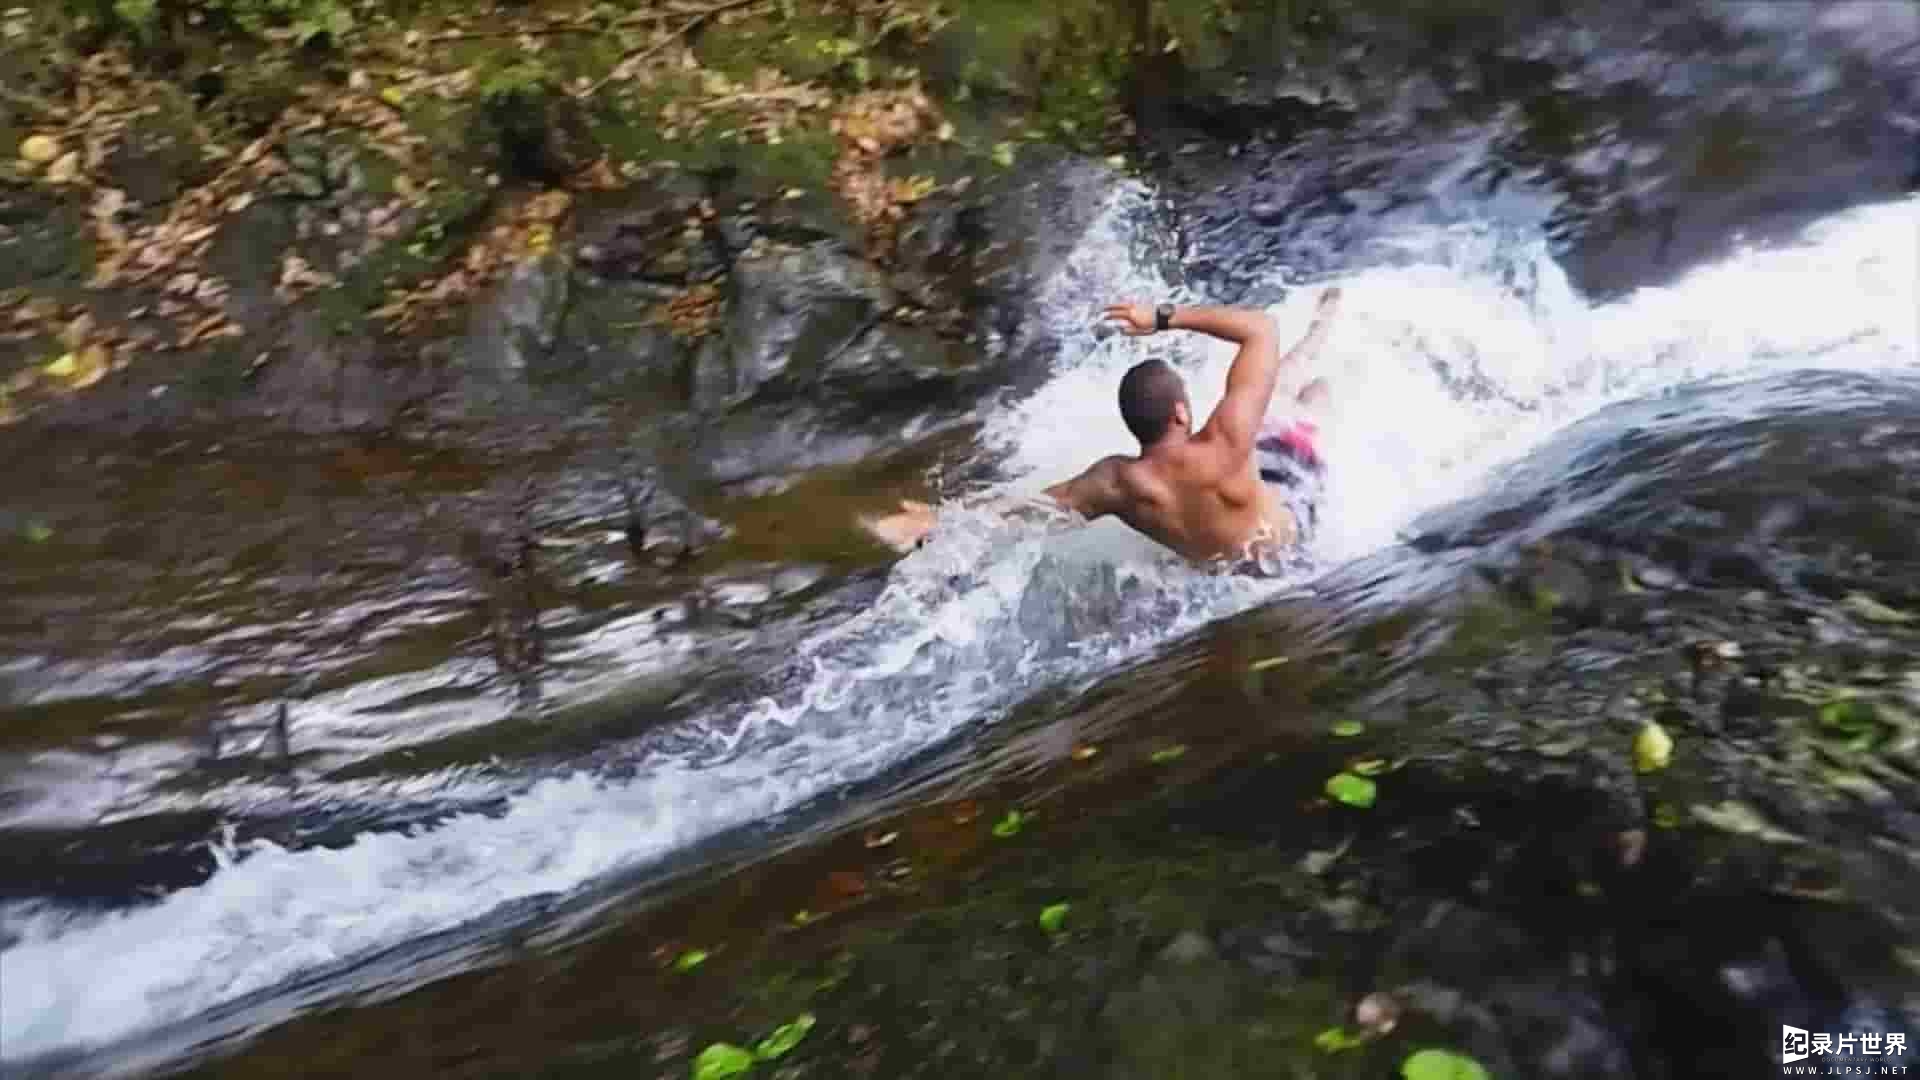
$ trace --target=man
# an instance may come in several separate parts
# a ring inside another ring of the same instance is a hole
[[[1090,520],[1113,514],[1141,533],[1195,562],[1222,562],[1255,569],[1302,542],[1312,525],[1323,466],[1315,443],[1328,396],[1325,380],[1314,379],[1297,395],[1298,415],[1284,423],[1268,425],[1267,413],[1283,370],[1309,362],[1324,340],[1340,299],[1338,288],[1323,293],[1310,331],[1290,352],[1280,354],[1275,322],[1262,311],[1241,308],[1111,305],[1103,315],[1132,337],[1173,329],[1194,331],[1239,344],[1223,399],[1204,426],[1196,430],[1184,381],[1164,360],[1147,360],[1128,370],[1119,387],[1119,407],[1128,429],[1141,444],[1139,456],[1108,456],[1072,479],[1044,489],[1050,503]],[[901,512],[864,524],[876,537],[901,551],[923,544],[936,523],[934,511],[923,503],[903,502]]]

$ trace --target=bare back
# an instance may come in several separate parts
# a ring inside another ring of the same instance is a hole
[[[1298,525],[1291,511],[1259,479],[1252,458],[1202,434],[1179,445],[1117,462],[1122,497],[1111,511],[1131,527],[1191,560],[1202,561],[1246,555],[1254,544],[1291,545],[1298,536]]]

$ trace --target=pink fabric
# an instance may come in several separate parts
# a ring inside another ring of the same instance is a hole
[[[1260,443],[1274,442],[1291,450],[1305,460],[1319,461],[1317,446],[1318,426],[1312,419],[1298,418],[1284,424],[1271,426],[1263,433]]]

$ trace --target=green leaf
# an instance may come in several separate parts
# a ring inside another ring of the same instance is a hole
[[[1365,724],[1355,720],[1342,720],[1333,724],[1330,730],[1334,736],[1344,738],[1355,737],[1365,733]]]
[[[1049,905],[1042,909],[1038,917],[1038,924],[1043,931],[1049,934],[1057,934],[1063,929],[1065,920],[1071,905],[1064,902]]]
[[[52,528],[39,521],[28,523],[24,530],[25,538],[30,542],[36,544],[44,543],[52,539],[55,534]]]
[[[69,378],[78,373],[78,363],[75,354],[71,352],[67,352],[47,364],[45,369],[47,374],[61,378]]]
[[[991,159],[997,165],[1003,168],[1007,168],[1013,166],[1015,155],[1014,143],[1002,141],[994,145],[991,154]]]
[[[1382,759],[1366,759],[1352,763],[1350,770],[1361,777],[1373,777],[1388,771],[1389,766],[1388,762]]]
[[[1027,822],[1028,816],[1016,809],[1012,809],[1001,819],[992,826],[992,834],[999,838],[1009,838],[1018,834]]]
[[[1636,771],[1644,774],[1666,769],[1672,759],[1673,741],[1669,734],[1657,723],[1649,721],[1642,726],[1633,743],[1633,752]]]
[[[1317,1048],[1326,1053],[1335,1053],[1353,1049],[1363,1045],[1366,1041],[1363,1037],[1349,1032],[1343,1027],[1332,1027],[1324,1030],[1317,1035],[1314,1041]]]
[[[1402,1065],[1401,1074],[1405,1080],[1490,1080],[1488,1073],[1478,1062],[1468,1057],[1443,1050],[1425,1049],[1412,1054]]]
[[[1290,657],[1280,656],[1258,660],[1248,667],[1249,672],[1261,672],[1284,665],[1290,662]]]
[[[1155,764],[1167,764],[1178,760],[1184,756],[1187,751],[1187,746],[1180,744],[1176,744],[1156,751],[1151,755],[1149,760]]]
[[[754,1063],[753,1055],[743,1048],[728,1043],[715,1043],[705,1048],[694,1061],[691,1073],[693,1080],[723,1080],[742,1075],[750,1071]]]
[[[818,917],[808,909],[801,909],[792,916],[792,924],[798,927],[804,927],[814,922]]]
[[[1373,780],[1343,772],[1332,777],[1325,783],[1325,791],[1328,796],[1344,804],[1362,809],[1370,808],[1376,801],[1377,787]]]
[[[794,1020],[777,1028],[766,1038],[760,1041],[754,1048],[754,1056],[761,1061],[773,1061],[787,1054],[803,1040],[816,1024],[815,1015],[806,1012]]]
[[[678,973],[688,973],[701,966],[708,958],[709,954],[705,950],[695,949],[689,949],[680,954],[672,964],[672,969]]]
[[[1880,731],[1875,708],[1873,703],[1852,698],[1840,698],[1823,705],[1819,713],[1819,722],[1822,727],[1838,735],[1844,736],[1870,744]]]

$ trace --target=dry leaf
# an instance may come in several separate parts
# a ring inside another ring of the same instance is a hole
[[[19,156],[24,160],[36,166],[46,164],[60,155],[60,145],[55,138],[45,135],[32,135],[23,140],[19,147]]]
[[[46,177],[49,182],[56,184],[66,184],[74,181],[79,174],[80,158],[78,152],[70,151],[55,160],[47,171]]]

